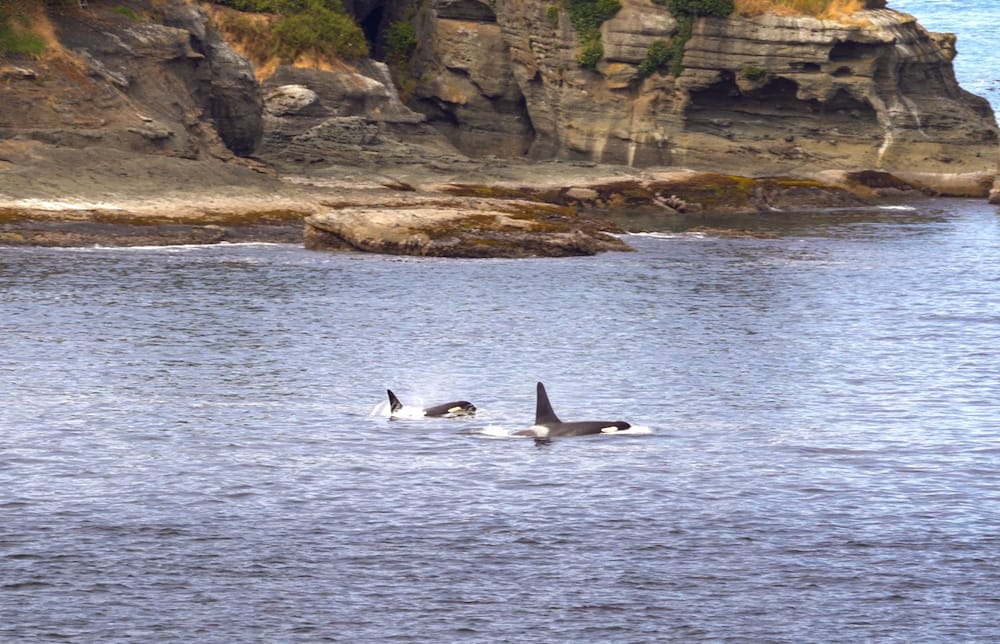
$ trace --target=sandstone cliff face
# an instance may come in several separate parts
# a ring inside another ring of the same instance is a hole
[[[26,72],[19,78],[8,78],[0,87],[0,138],[27,139],[64,148],[102,147],[133,152],[164,154],[194,159],[206,155],[219,156],[251,154],[257,146],[261,137],[262,99],[250,63],[233,52],[210,26],[204,13],[196,5],[179,0],[163,0],[139,7],[143,14],[129,17],[97,3],[85,9],[69,5],[49,8],[48,20],[64,52],[21,63]]]
[[[135,0],[139,20],[114,12],[110,4],[94,3],[88,8],[50,6],[47,13],[67,55],[29,62],[26,73],[5,74],[0,83],[0,142],[25,139],[63,148],[107,148],[188,158],[257,154],[272,162],[377,166],[381,163],[454,163],[462,156],[576,160],[641,167],[676,166],[752,175],[811,175],[823,170],[881,169],[912,177],[918,185],[923,177],[968,177],[953,194],[980,194],[997,167],[997,124],[987,102],[960,89],[953,75],[955,38],[927,32],[910,16],[889,10],[860,11],[847,22],[772,16],[698,19],[685,48],[683,71],[677,77],[662,69],[647,77],[639,73],[651,44],[676,38],[678,22],[667,9],[648,0],[622,0],[622,9],[602,26],[603,58],[594,72],[579,67],[579,40],[564,10],[549,0],[372,0],[345,2],[364,27],[376,57],[386,57],[386,33],[393,22],[408,20],[417,31],[417,50],[392,72],[406,87],[403,105],[384,63],[353,61],[321,70],[284,66],[259,85],[248,62],[228,47],[194,0]]]
[[[412,74],[419,79],[413,97],[415,105],[440,127],[459,149],[478,156],[485,152],[503,156],[519,156],[529,153],[535,138],[535,131],[523,88],[515,72],[516,66],[508,38],[491,6],[476,0],[442,0],[430,4],[417,20],[419,47]]]
[[[536,0],[432,0],[417,23],[421,45],[415,58],[415,107],[452,132],[451,139],[463,152],[526,153],[535,158],[558,157],[637,166],[676,165],[749,173],[795,172],[810,168],[879,168],[884,170],[949,174],[991,172],[996,169],[997,127],[989,103],[960,89],[953,75],[954,36],[927,33],[911,16],[886,9],[858,12],[847,22],[773,16],[698,19],[685,50],[683,71],[677,78],[662,71],[642,79],[638,68],[655,40],[671,41],[678,27],[668,10],[647,0],[622,0],[623,9],[602,27],[605,56],[594,73],[576,64],[578,45],[565,11],[553,25],[548,1]]]

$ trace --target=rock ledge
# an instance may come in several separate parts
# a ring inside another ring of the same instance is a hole
[[[376,207],[344,207],[306,218],[305,247],[316,250],[356,250],[389,254],[470,258],[562,257],[591,255],[607,251],[627,251],[632,249],[618,238],[600,229],[610,227],[580,215],[572,209],[526,201],[444,199],[440,200]]]

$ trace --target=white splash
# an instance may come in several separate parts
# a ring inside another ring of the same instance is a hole
[[[707,235],[702,232],[636,232],[634,233],[628,233],[628,236],[641,237],[647,237],[657,239],[706,239]]]
[[[489,425],[482,428],[468,432],[468,433],[489,438],[497,439],[516,438],[525,438],[522,436],[516,436],[513,431],[498,425]]]
[[[397,419],[415,419],[424,417],[424,411],[422,407],[417,407],[406,405],[394,412],[391,409],[389,401],[385,400],[375,405],[368,414],[372,416]]]

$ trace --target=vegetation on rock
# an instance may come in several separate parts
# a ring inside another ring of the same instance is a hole
[[[658,4],[665,5],[677,20],[677,31],[672,40],[669,53],[664,62],[671,61],[671,73],[676,76],[680,74],[683,68],[683,59],[684,49],[693,32],[694,19],[704,16],[726,17],[732,14],[735,9],[734,0],[653,0]]]
[[[571,21],[582,47],[582,51],[576,60],[582,67],[593,70],[604,55],[603,45],[601,41],[601,25],[616,14],[621,8],[620,0],[565,0],[565,5]]]
[[[783,15],[808,15],[826,19],[833,19],[852,14],[865,9],[886,8],[886,0],[735,0],[735,11],[741,15],[759,15],[767,13],[773,13]]]
[[[660,3],[665,4],[675,17],[686,16],[696,17],[705,16],[726,17],[733,13],[734,9],[734,0],[664,0]]]
[[[546,16],[551,26],[554,28],[558,27],[559,23],[559,16],[561,9],[560,5],[555,4],[549,5],[546,9]]]
[[[386,60],[391,66],[391,72],[401,98],[406,101],[411,97],[418,83],[414,70],[413,58],[419,44],[416,29],[410,20],[403,19],[390,24],[385,35]]]
[[[22,3],[0,0],[0,56],[17,55],[39,56],[44,53],[46,49],[45,42],[37,35],[30,31],[30,22],[26,7]]]
[[[257,63],[274,59],[292,62],[304,56],[315,58],[347,58],[367,56],[368,45],[362,30],[351,16],[346,13],[341,0],[217,0],[216,4],[228,6],[238,11],[273,14],[262,18],[241,14],[220,14],[217,18],[221,26],[241,42],[250,57]]]
[[[398,63],[408,59],[412,56],[418,44],[417,39],[416,30],[412,23],[408,21],[398,21],[391,24],[388,29],[386,35],[386,39],[387,57],[390,61]]]
[[[739,76],[744,79],[755,82],[763,80],[767,77],[768,73],[767,69],[757,66],[747,65],[740,69]]]
[[[645,59],[640,63],[638,71],[641,78],[646,78],[652,75],[655,71],[663,66],[672,59],[674,55],[674,51],[672,47],[667,41],[658,39],[653,41],[648,47]]]

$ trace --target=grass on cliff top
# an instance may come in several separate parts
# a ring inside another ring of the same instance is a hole
[[[54,43],[55,37],[38,0],[0,0],[0,56],[26,56],[41,57]]]
[[[367,56],[369,52],[364,33],[353,17],[346,13],[341,0],[219,0],[213,4],[220,6],[209,14],[229,41],[259,69],[274,67],[281,63],[302,64],[317,67],[343,59]]]
[[[748,16],[760,15],[768,13],[782,15],[808,15],[823,19],[837,19],[845,17],[866,9],[884,8],[887,0],[735,0],[735,9],[738,14]]]

